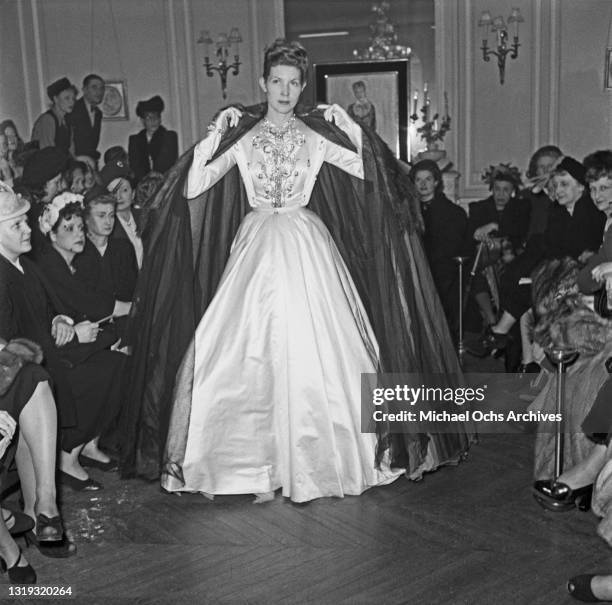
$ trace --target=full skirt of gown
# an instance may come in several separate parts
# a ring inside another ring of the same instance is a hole
[[[358,495],[371,486],[390,482],[402,473],[383,464],[375,469],[376,434],[361,432],[361,373],[378,371],[378,344],[348,270],[329,232],[317,215],[304,207],[251,211],[244,219],[234,241],[232,251],[217,292],[200,323],[177,376],[162,485],[169,491],[198,491],[213,494],[263,493],[282,488],[282,494],[297,502],[328,496]],[[176,460],[175,452],[182,451],[180,443],[184,444],[184,459]],[[190,405],[180,405],[183,397],[191,397]]]

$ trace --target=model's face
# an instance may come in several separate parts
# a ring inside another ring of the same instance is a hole
[[[44,188],[45,194],[43,200],[44,202],[48,202],[52,200],[55,196],[65,190],[65,182],[61,173],[50,180],[46,182]]]
[[[3,221],[0,221],[0,252],[7,258],[13,262],[18,259],[21,254],[31,251],[31,240],[30,242],[31,231],[25,213],[15,218]]]
[[[77,254],[83,251],[85,242],[84,225],[82,217],[78,216],[73,216],[67,219],[62,219],[59,225],[55,231],[51,231],[50,235],[53,246],[59,251],[65,255],[66,253],[72,255]]]
[[[75,94],[72,89],[68,89],[63,91],[58,95],[54,97],[54,102],[57,107],[61,111],[66,114],[71,112],[74,106],[75,100]]]
[[[4,131],[4,135],[6,136],[9,151],[14,151],[17,149],[18,141],[17,134],[15,130],[12,126],[7,126]]]
[[[429,201],[434,197],[435,189],[437,184],[432,173],[428,170],[418,170],[415,175],[415,186],[421,202]]]
[[[556,174],[553,178],[553,187],[555,199],[561,205],[565,206],[572,205],[580,199],[584,191],[584,186],[582,185],[567,172],[564,172],[560,174]]]
[[[536,163],[536,176],[540,177],[549,174],[557,160],[557,156],[544,155],[539,157]]]
[[[85,177],[84,172],[80,169],[75,169],[72,174],[72,184],[71,182],[70,190],[72,193],[81,194],[85,191],[85,182],[84,184]]]
[[[282,115],[292,114],[294,109],[298,102],[304,86],[301,81],[301,73],[297,67],[285,65],[277,65],[271,67],[269,77],[265,80],[260,77],[260,85],[266,96],[269,108],[275,112]]]
[[[108,237],[111,233],[113,229],[115,221],[115,204],[93,204],[90,209],[86,220],[87,232],[95,236],[104,237]]]
[[[115,193],[115,196],[117,200],[117,211],[128,210],[131,206],[133,201],[134,195],[133,190],[130,183],[127,179],[121,179],[121,183]]]
[[[605,212],[607,216],[612,216],[612,178],[608,176],[604,176],[589,184],[591,197],[599,210]]]
[[[507,181],[494,181],[492,192],[496,207],[501,208],[505,207],[511,198],[514,192],[514,185]]]
[[[105,85],[103,80],[97,79],[92,79],[87,86],[83,87],[83,95],[87,102],[91,105],[95,106],[101,103],[104,95]]]

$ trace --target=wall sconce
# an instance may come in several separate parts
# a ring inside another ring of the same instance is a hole
[[[220,77],[223,99],[227,98],[226,90],[227,86],[227,74],[231,69],[233,75],[238,75],[240,63],[239,50],[239,43],[243,41],[238,28],[231,28],[229,36],[224,33],[219,34],[216,43],[214,52],[216,59],[216,66],[210,62],[210,47],[213,43],[208,30],[202,30],[197,43],[203,45],[203,64],[206,69],[206,73],[209,77],[213,76],[214,72],[218,73]],[[230,48],[234,57],[234,63],[228,64],[228,60],[230,53]]]
[[[519,39],[519,23],[525,22],[519,8],[513,8],[511,14],[508,18],[508,26],[513,25],[514,29],[513,42],[511,46],[508,46],[509,32],[503,17],[499,16],[493,19],[489,11],[483,11],[477,25],[482,29],[482,44],[483,58],[485,62],[490,62],[490,54],[497,57],[500,79],[500,83],[504,85],[506,56],[509,54],[511,59],[515,59],[518,57]],[[496,37],[496,50],[488,48],[488,39],[490,31],[495,33]]]

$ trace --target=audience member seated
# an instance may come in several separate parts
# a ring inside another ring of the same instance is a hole
[[[22,276],[23,267],[18,257],[29,249],[29,230],[26,216],[28,202],[14,194],[10,189],[4,188],[0,193],[0,346],[3,359],[9,355],[22,366],[17,375],[1,390],[0,408],[9,412],[19,421],[20,430],[16,457],[23,498],[24,512],[35,521],[35,530],[29,539],[47,556],[64,557],[74,553],[75,549],[65,537],[57,505],[55,481],[56,457],[57,413],[48,374],[39,364],[42,360],[42,351],[39,346],[15,337],[20,334],[19,315],[25,311],[17,306],[26,302],[19,297],[15,284],[15,274]],[[60,328],[57,324],[54,328],[57,340]],[[33,307],[33,302],[28,299],[27,304]],[[8,374],[2,373],[5,380]]]
[[[73,153],[74,149],[72,128],[70,120],[67,116],[72,112],[75,102],[76,89],[68,79],[64,77],[54,82],[47,87],[47,94],[52,103],[51,108],[40,116],[34,124],[31,137],[32,141],[38,141],[40,149],[48,147],[56,147],[67,153]]]
[[[112,194],[93,190],[85,196],[84,218],[86,227],[86,238],[83,253],[75,255],[74,264],[77,274],[84,275],[89,283],[95,284],[95,290],[110,293],[114,300],[131,303],[138,275],[138,268],[133,247],[127,239],[109,237],[114,228],[116,200]],[[125,333],[125,316],[115,321],[117,332],[120,337]]]
[[[68,156],[56,147],[48,147],[32,154],[25,163],[21,184],[18,190],[26,196],[31,204],[28,217],[32,230],[32,250],[29,256],[34,259],[48,247],[48,241],[41,232],[39,226],[39,220],[45,207],[55,196],[63,191],[65,186],[63,178],[63,173],[68,162]]]
[[[469,232],[476,245],[473,252],[475,257],[481,249],[479,268],[493,267],[502,259],[504,239],[510,243],[511,249],[506,248],[506,262],[521,250],[525,243],[529,222],[530,204],[518,195],[521,183],[519,170],[507,164],[500,164],[489,169],[482,178],[489,185],[492,195],[484,200],[469,204]],[[492,291],[481,269],[474,279],[472,285],[472,292],[484,321],[485,327],[490,327],[498,320],[491,301]],[[498,278],[497,271],[493,277],[488,269],[489,277],[496,283]]]
[[[133,172],[136,184],[150,171],[154,171],[164,173],[172,167],[178,158],[178,138],[176,132],[165,129],[161,123],[161,114],[164,109],[164,102],[160,96],[155,96],[148,100],[138,102],[136,109],[136,114],[141,120],[144,127],[138,134],[130,136],[128,145],[129,167]]]
[[[581,291],[586,294],[597,294],[597,309],[608,317],[612,311],[608,307],[607,303],[606,290],[610,290],[606,285],[611,284],[612,276],[612,230],[610,226],[612,222],[612,150],[596,151],[583,160],[586,171],[586,179],[589,184],[591,197],[598,209],[606,215],[605,229],[602,243],[597,253],[590,257],[585,266],[580,272],[578,278],[578,285]]]
[[[116,340],[115,335],[91,320],[82,320],[82,315],[72,318],[42,269],[22,255],[30,249],[29,230],[26,217],[27,203],[23,203],[22,214],[14,218],[14,230],[19,236],[7,257],[0,256],[2,309],[11,309],[9,337],[19,334],[41,344],[44,354],[44,366],[52,376],[59,412],[61,429],[60,478],[66,485],[78,490],[96,490],[101,488],[101,484],[91,479],[81,464],[87,464],[109,469],[115,467],[107,455],[98,449],[96,439],[115,418],[120,402],[120,385],[124,356],[108,349]],[[52,226],[55,240],[61,239],[63,248],[77,247],[78,221],[70,222],[70,208],[61,215],[56,206],[56,221]],[[45,225],[49,224],[53,218],[47,215]],[[68,262],[64,260],[67,269],[70,273]],[[71,239],[73,246],[66,244]]]
[[[467,232],[468,220],[465,211],[446,197],[443,192],[443,183],[441,171],[436,163],[430,160],[422,160],[413,165],[409,175],[415,186],[421,205],[424,222],[424,245],[429,264],[452,334],[457,338],[458,330],[459,310],[458,306],[459,290],[458,265],[454,258],[466,254]]]
[[[114,161],[104,166],[100,173],[100,177],[103,187],[115,196],[117,202],[116,211],[116,220],[111,237],[129,241],[134,249],[139,270],[142,266],[143,254],[143,245],[139,233],[140,208],[134,207],[134,191],[129,179],[130,169],[120,161]]]
[[[542,252],[544,259],[561,259],[569,256],[583,265],[601,244],[605,215],[597,209],[586,190],[585,171],[583,165],[567,155],[555,168],[552,178],[552,185],[556,201],[550,209],[546,230],[542,238]],[[503,314],[498,322],[492,327],[483,345],[490,349],[502,349],[506,346],[507,335],[523,313],[529,309],[529,298],[525,288],[520,288],[518,282],[521,277],[515,269],[505,284],[502,301]]]
[[[574,508],[576,499],[589,496],[592,483],[601,465],[601,447],[588,438],[581,428],[592,409],[602,387],[608,379],[607,361],[612,354],[612,341],[608,341],[610,329],[604,329],[609,323],[589,308],[578,290],[576,281],[580,265],[575,259],[567,258],[543,263],[533,274],[533,292],[535,309],[538,320],[535,334],[536,340],[544,349],[563,348],[576,350],[581,356],[567,370],[565,385],[564,429],[563,474],[555,481],[550,480],[554,475],[555,434],[549,422],[543,423],[536,439],[534,469],[535,480],[534,494],[544,507],[559,511]],[[529,409],[554,414],[556,406],[556,381],[552,376]],[[606,433],[607,426],[597,431]]]
[[[102,113],[98,106],[104,97],[105,83],[101,77],[95,74],[89,74],[83,79],[82,95],[75,103],[70,118],[73,130],[74,146],[74,156],[86,156],[91,159],[95,166],[101,154],[96,150],[99,143],[102,119]]]

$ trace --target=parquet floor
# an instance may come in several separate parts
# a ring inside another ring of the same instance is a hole
[[[428,475],[417,484],[402,478],[389,486],[373,489],[359,497],[320,500],[297,506],[277,496],[274,502],[260,506],[252,505],[249,497],[221,497],[213,503],[198,495],[165,495],[156,484],[122,480],[93,470],[94,477],[104,480],[106,490],[93,494],[63,493],[65,519],[78,545],[78,555],[68,560],[51,560],[30,549],[28,554],[38,573],[41,585],[71,585],[76,596],[71,602],[96,604],[133,603],[271,604],[275,603],[455,605],[504,604],[562,605],[573,602],[565,593],[565,579],[576,573],[612,570],[612,551],[595,534],[597,519],[590,513],[553,514],[543,511],[530,496],[533,435],[483,435],[464,463]],[[0,578],[0,600],[9,603],[7,578]]]

